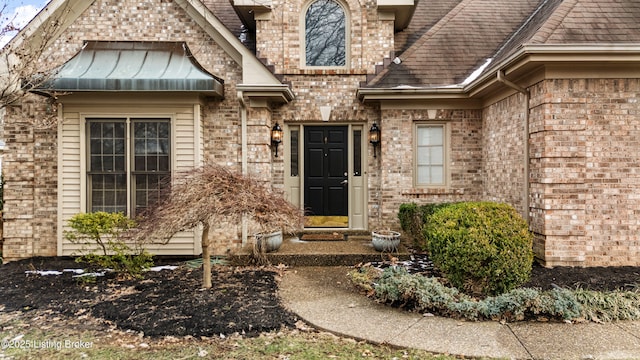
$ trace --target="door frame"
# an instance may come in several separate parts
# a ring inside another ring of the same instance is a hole
[[[366,123],[330,122],[310,122],[308,123],[284,123],[284,138],[283,145],[284,161],[284,186],[287,199],[295,205],[302,207],[304,203],[304,191],[305,187],[304,180],[305,151],[304,127],[309,126],[347,126],[348,178],[348,228],[335,228],[342,230],[366,230],[368,226],[368,165],[366,133]],[[354,174],[354,136],[359,132],[360,142],[360,175]],[[332,228],[309,228],[326,230]]]

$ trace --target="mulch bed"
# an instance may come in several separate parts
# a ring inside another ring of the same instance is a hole
[[[247,336],[256,336],[263,332],[288,327],[294,327],[297,317],[282,306],[277,296],[277,272],[261,268],[214,267],[212,278],[213,288],[201,289],[202,270],[183,265],[174,270],[164,270],[145,273],[143,279],[119,280],[112,274],[96,278],[95,283],[85,283],[70,272],[65,272],[61,275],[24,274],[29,270],[52,270],[75,269],[83,267],[69,259],[53,258],[36,258],[0,265],[0,312],[44,310],[51,310],[70,317],[76,317],[88,314],[114,324],[120,328],[138,331],[147,336],[218,336],[238,333]]]
[[[118,280],[112,273],[99,278],[93,283],[87,283],[73,277],[73,273],[67,272],[57,276],[27,275],[26,270],[58,270],[82,267],[72,260],[64,258],[34,258],[0,265],[0,314],[20,311],[25,314],[46,312],[65,316],[69,319],[92,318],[125,330],[132,330],[151,337],[170,336],[216,336],[236,334],[247,336],[256,336],[265,331],[296,327],[298,318],[282,305],[277,295],[279,273],[278,269],[220,266],[213,268],[213,288],[204,290],[200,288],[202,273],[201,269],[193,269],[182,263],[177,269],[145,273],[143,279],[131,280]],[[531,279],[525,286],[546,289],[556,286],[574,289],[578,287],[593,290],[640,290],[640,267],[557,268],[551,269],[534,266]],[[427,259],[423,258],[412,262],[412,271],[432,275],[438,272]]]

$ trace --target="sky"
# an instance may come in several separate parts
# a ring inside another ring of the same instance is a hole
[[[0,20],[0,25],[4,28],[11,20],[16,27],[21,28],[27,24],[50,0],[0,0],[0,10],[2,6],[6,6],[2,12],[2,17]],[[17,32],[12,32],[0,38],[0,48],[6,44]]]

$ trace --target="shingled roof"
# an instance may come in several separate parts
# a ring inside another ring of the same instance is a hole
[[[401,63],[392,63],[368,83],[367,87],[384,88],[407,86],[425,88],[466,85],[471,75],[478,76],[486,65],[498,63],[524,46],[533,44],[564,45],[586,44],[590,45],[640,43],[640,2],[632,0],[463,0],[399,56]]]
[[[400,58],[401,64],[393,63],[373,80],[369,85],[376,87],[393,87],[401,85],[419,87],[436,87],[463,83],[466,78],[496,52],[505,41],[530,15],[539,5],[540,0],[463,0],[410,47]]]
[[[441,19],[463,0],[419,0],[410,23],[406,29],[397,33],[394,40],[395,44],[395,52],[398,57],[405,51]]]

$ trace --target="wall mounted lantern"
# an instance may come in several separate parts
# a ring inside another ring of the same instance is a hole
[[[275,157],[278,157],[278,145],[282,142],[283,136],[283,131],[279,124],[277,122],[273,127],[271,131],[271,142],[273,147],[274,145],[275,149]]]
[[[380,143],[380,137],[381,133],[380,129],[374,121],[369,131],[369,142],[373,145],[374,149],[374,159],[376,156],[376,149],[377,147]]]

